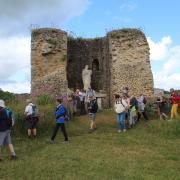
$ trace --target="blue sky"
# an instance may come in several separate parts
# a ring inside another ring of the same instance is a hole
[[[150,57],[154,80],[155,87],[167,89],[167,90],[171,87],[178,89],[180,89],[180,38],[179,34],[180,30],[179,20],[180,14],[179,8],[180,4],[179,0],[153,0],[149,1],[141,0],[113,0],[109,1],[105,0],[50,0],[25,0],[0,0],[0,55],[0,88],[13,92],[21,93],[26,92],[30,92],[30,28],[47,27],[54,27],[62,29],[76,36],[87,37],[92,37],[105,36],[106,32],[114,29],[127,28],[140,28],[145,34],[149,42],[151,57]]]

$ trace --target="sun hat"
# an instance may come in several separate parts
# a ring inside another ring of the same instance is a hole
[[[4,107],[3,108],[5,107],[5,103],[4,100],[0,100],[0,107]]]
[[[27,99],[26,102],[28,103],[32,103],[32,100],[31,99]]]

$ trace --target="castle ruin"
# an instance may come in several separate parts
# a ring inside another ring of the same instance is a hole
[[[81,74],[84,67],[88,64],[92,72],[92,78],[91,85],[94,90],[98,92],[102,92],[106,94],[106,98],[102,101],[105,107],[111,107],[114,93],[119,93],[122,87],[128,86],[131,94],[138,95],[143,93],[150,97],[153,93],[153,77],[150,64],[149,54],[149,46],[146,38],[143,32],[137,29],[128,29],[114,30],[110,32],[104,37],[100,38],[88,39],[68,37],[67,33],[58,29],[43,28],[41,29],[36,29],[32,31],[31,46],[31,90],[32,96],[36,96],[46,92],[56,95],[66,93],[68,88],[77,89],[83,89],[83,84]]]

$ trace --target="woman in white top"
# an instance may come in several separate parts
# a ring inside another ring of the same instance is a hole
[[[115,102],[114,107],[115,111],[117,114],[117,120],[118,128],[118,132],[126,132],[125,122],[125,118],[126,110],[128,109],[128,105],[126,101],[124,96],[120,97],[120,95],[116,94],[115,97]]]

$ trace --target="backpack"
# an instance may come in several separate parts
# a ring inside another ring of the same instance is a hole
[[[98,110],[98,105],[96,100],[92,100],[90,103],[90,113],[96,113]]]
[[[127,110],[126,109],[122,102],[123,101],[119,102],[119,101],[115,103],[115,112],[118,113],[118,114],[123,112]]]
[[[32,117],[38,117],[38,111],[36,105],[32,105]]]
[[[6,110],[8,125],[9,123],[10,127],[14,126],[15,122],[15,120],[11,110],[9,108],[5,108],[5,112]]]

